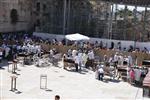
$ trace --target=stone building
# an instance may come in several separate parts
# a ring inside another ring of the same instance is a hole
[[[64,0],[0,0],[0,32],[4,33],[7,32],[12,32],[27,31],[25,32],[31,31],[46,32],[54,34],[61,34],[76,33],[76,32],[91,36],[95,36],[102,37],[103,34],[105,30],[104,27],[106,26],[105,19],[105,18],[108,12],[109,14],[110,8],[110,4],[106,6],[106,3],[102,2],[98,0],[66,0],[66,5],[64,4]]]
[[[36,0],[34,3],[34,11],[33,11],[36,16],[36,31],[41,32],[46,32],[54,34],[61,34],[78,33],[76,32],[81,33],[90,36],[95,36],[102,37],[104,32],[105,32],[105,25],[106,27],[105,19],[107,15],[111,10],[111,5],[109,4],[107,4],[99,0],[66,0],[66,5],[64,2],[65,0]]]
[[[11,32],[27,31],[31,30],[34,26],[32,13],[32,4],[33,4],[32,0],[0,0],[0,32],[4,33]]]

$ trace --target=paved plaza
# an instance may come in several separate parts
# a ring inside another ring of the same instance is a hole
[[[94,72],[87,69],[83,69],[83,71],[81,72],[68,71],[63,69],[62,66],[61,61],[59,67],[55,67],[51,65],[47,67],[40,68],[33,65],[30,66],[26,65],[24,67],[19,64],[18,63],[18,68],[17,75],[11,73],[7,71],[7,65],[3,65],[3,69],[0,70],[0,79],[1,85],[0,83],[1,93],[1,100],[14,99],[20,99],[18,100],[25,99],[52,99],[54,100],[54,96],[56,95],[60,95],[61,99],[61,100],[80,99],[86,99],[84,100],[91,99],[89,100],[98,99],[108,99],[129,100],[133,100],[144,99],[142,96],[142,88],[139,88],[132,86],[126,82],[120,81],[110,81],[106,76],[104,82],[95,79],[95,74]],[[40,75],[42,74],[46,74],[47,76],[47,88],[46,90],[40,89]],[[11,76],[14,75],[18,76],[17,80],[17,92],[14,92],[10,91],[11,84],[11,80],[10,76]]]

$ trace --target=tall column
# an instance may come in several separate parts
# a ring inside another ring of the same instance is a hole
[[[109,20],[110,12],[108,11],[109,9],[109,4],[110,3],[106,2],[105,15],[105,22],[104,35],[103,37],[105,38],[109,38]]]
[[[116,31],[118,31],[117,28],[117,16],[118,8],[118,4],[115,4],[115,19],[114,17],[115,23],[115,29],[114,27],[115,31],[114,30],[115,35],[114,33],[115,36],[115,38],[118,32]]]
[[[113,17],[114,9],[114,4],[112,2],[111,7],[112,5],[111,10],[110,20],[109,25],[110,23],[109,28],[109,39],[112,39],[112,29],[113,23],[112,25],[113,21]]]
[[[63,35],[65,35],[66,29],[66,12],[67,0],[64,0],[64,6],[63,19]]]
[[[135,6],[134,13],[134,23],[133,21],[134,25],[135,26],[136,26],[137,20],[137,6]],[[132,34],[134,34],[134,39],[133,37],[134,41],[134,48],[136,48],[136,32],[139,32],[137,31],[136,31]],[[135,29],[135,28],[134,27],[134,29]]]
[[[51,9],[50,10],[50,17],[49,15],[50,19],[49,17],[50,28],[49,32],[52,34],[54,31],[53,32],[54,28],[53,30],[54,24],[53,25],[54,21],[53,23],[54,18],[53,20],[54,16],[54,4],[52,4],[56,1],[51,1],[50,4],[49,4]]]
[[[149,32],[146,31],[146,27],[147,15],[147,6],[145,7],[144,20],[144,27],[143,25],[144,30],[144,34],[142,34],[143,38],[142,40],[145,40],[145,37],[148,37],[145,35],[149,35],[147,33]]]
[[[127,5],[125,5],[124,12],[124,24],[123,35],[124,41],[126,39],[126,35],[127,29],[126,24],[128,23],[126,23],[128,15],[127,14],[127,9],[128,11]]]
[[[70,27],[69,29],[70,23],[70,10],[71,4],[71,0],[68,0],[68,5],[67,9],[68,7],[67,19],[67,34],[70,30],[69,31]]]

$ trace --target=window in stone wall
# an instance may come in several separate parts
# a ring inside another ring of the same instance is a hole
[[[37,18],[36,25],[36,26],[40,26],[41,24],[40,20],[38,19]]]
[[[30,12],[31,17],[32,16],[32,12]]]
[[[36,10],[39,11],[40,11],[40,2],[37,2],[36,6]]]
[[[43,11],[46,11],[47,7],[46,4],[43,4]]]

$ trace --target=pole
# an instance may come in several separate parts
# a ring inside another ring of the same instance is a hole
[[[118,33],[117,30],[117,18],[118,8],[118,4],[115,4],[115,19],[114,17],[115,21],[115,32],[114,30],[115,34],[115,39],[117,37],[116,34]]]
[[[14,90],[16,90],[16,76],[14,79]]]
[[[125,41],[126,37],[126,33],[127,29],[126,24],[128,14],[127,16],[127,9],[128,11],[127,5],[125,5],[124,12],[124,29],[123,36]]]
[[[108,19],[109,18],[108,9],[109,5],[107,1],[106,3],[105,12],[105,24],[104,33],[103,37],[106,38],[108,38],[108,36],[109,30],[108,32],[109,28]]]
[[[110,19],[110,24],[109,35],[109,39],[112,39],[112,26],[113,18],[114,8],[114,4],[112,4],[111,14]]]
[[[9,91],[13,91],[13,77],[11,77],[11,90]]]
[[[137,16],[136,17],[137,13],[137,6],[135,6],[134,13],[134,24],[136,24]],[[136,33],[134,31],[134,50],[136,47]]]
[[[67,19],[67,33],[71,31],[69,29],[70,23],[70,12],[71,2],[72,1],[68,0],[68,6]]]
[[[64,0],[64,8],[63,21],[63,34],[65,37],[66,24],[66,12],[67,0]]]
[[[146,27],[147,15],[147,6],[145,7],[144,20],[144,27],[143,25],[144,29],[144,35],[143,33],[144,37],[143,35],[144,38],[147,32],[146,31]],[[144,39],[143,37],[142,41],[142,43]]]

